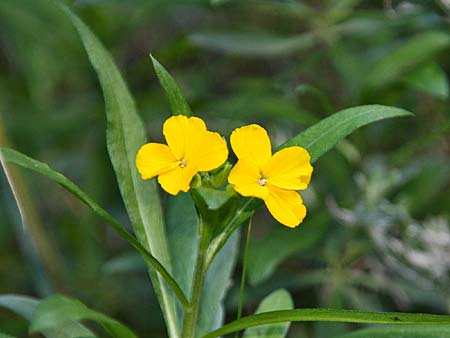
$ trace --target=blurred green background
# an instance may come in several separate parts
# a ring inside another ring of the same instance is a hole
[[[450,313],[450,115],[449,92],[450,55],[450,3],[446,0],[389,1],[327,0],[316,1],[138,0],[80,0],[69,2],[110,51],[126,79],[152,140],[162,141],[161,123],[171,114],[148,57],[150,52],[168,69],[180,85],[195,114],[206,119],[210,128],[228,136],[235,127],[248,123],[259,123],[268,129],[275,146],[332,113],[347,107],[365,104],[382,104],[400,107],[415,113],[413,118],[383,121],[359,130],[316,163],[311,187],[303,194],[309,213],[303,225],[293,231],[276,224],[264,209],[254,218],[244,313],[251,314],[261,299],[276,288],[285,287],[294,295],[295,307],[334,307],[348,309]],[[1,0],[0,5],[0,144],[6,144],[50,165],[68,176],[124,223],[128,222],[106,151],[104,105],[100,87],[78,37],[66,18],[48,0]],[[56,185],[39,176],[20,171],[22,188],[27,192],[34,222],[25,232],[4,172],[0,174],[0,294],[15,293],[43,297],[57,291],[80,298],[86,304],[122,320],[143,337],[165,337],[164,324],[143,263],[130,247],[80,203]],[[356,327],[345,324],[308,324],[292,324],[289,337],[325,338]],[[28,323],[11,313],[0,309],[0,326],[3,332],[26,337]],[[227,320],[235,317],[241,266],[239,262],[227,298]]]

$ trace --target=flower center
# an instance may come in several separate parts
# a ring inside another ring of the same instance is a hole
[[[188,164],[186,160],[183,159],[180,163],[179,165],[181,168],[185,168],[187,165]]]
[[[267,179],[261,177],[258,181],[258,183],[260,186],[264,186],[267,182]]]

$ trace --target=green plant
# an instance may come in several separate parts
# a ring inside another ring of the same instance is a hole
[[[441,332],[445,333],[450,320],[448,316],[416,314],[384,313],[318,309],[304,309],[288,310],[291,306],[290,297],[281,291],[271,295],[261,303],[260,314],[242,318],[214,330],[217,322],[222,320],[221,305],[230,273],[236,257],[236,244],[239,226],[245,222],[261,204],[261,200],[240,198],[220,189],[192,189],[192,196],[181,195],[177,212],[183,215],[182,219],[195,220],[190,224],[175,224],[170,234],[165,227],[158,190],[155,181],[143,182],[140,178],[134,164],[137,151],[146,141],[143,125],[136,111],[133,100],[111,57],[84,23],[66,7],[61,6],[78,31],[102,86],[106,104],[108,149],[118,182],[136,237],[129,232],[107,212],[72,182],[46,165],[11,149],[2,148],[1,154],[4,161],[33,170],[57,182],[82,201],[97,214],[104,219],[145,258],[153,285],[158,297],[170,337],[215,337],[256,326],[269,324],[281,338],[285,335],[287,329],[274,324],[297,321],[326,321],[389,324],[442,324]],[[40,332],[49,337],[95,336],[93,332],[80,324],[80,320],[90,320],[100,323],[112,337],[135,337],[131,330],[113,319],[90,309],[76,300],[61,296],[53,296],[40,302],[24,297],[2,296],[0,303],[30,319],[32,332]],[[412,115],[403,109],[377,105],[348,108],[324,119],[288,141],[284,146],[300,146],[306,148],[311,155],[311,163],[315,161],[357,128],[382,119]],[[176,83],[169,74],[154,58],[154,67],[169,100],[173,113],[190,115],[191,111]],[[187,234],[184,228],[190,226],[188,237],[182,239],[187,255],[176,253],[181,240],[178,233]],[[392,334],[392,327],[377,331],[380,337]],[[430,327],[423,326],[413,329],[415,333],[430,332]],[[205,232],[196,233],[197,225],[204,231],[206,223],[215,229]],[[281,297],[284,303],[280,306],[276,303]],[[361,331],[360,336],[373,334]],[[263,337],[271,333],[257,333]],[[210,180],[215,178],[208,176],[204,180]],[[254,334],[248,329],[247,336]]]

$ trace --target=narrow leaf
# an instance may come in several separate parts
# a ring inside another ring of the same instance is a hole
[[[387,55],[374,65],[367,77],[366,83],[368,87],[373,89],[390,84],[395,81],[421,63],[425,61],[429,61],[433,55],[450,47],[450,34],[438,31],[429,31],[417,35],[402,44],[392,52]]]
[[[337,322],[360,323],[383,324],[432,324],[437,325],[446,324],[450,324],[450,315],[442,315],[388,312],[369,312],[348,310],[332,309],[295,309],[291,310],[273,311],[245,317],[227,324],[221,328],[202,337],[205,338],[212,338],[235,332],[251,327],[269,324],[288,322],[303,322],[316,321]]]
[[[83,320],[89,320],[94,321],[102,325],[111,336],[117,338],[137,338],[131,330],[116,320],[109,317],[103,314],[90,309],[78,300],[60,295],[54,295],[43,300],[38,306],[32,320],[30,328],[30,332],[37,333],[50,329],[60,329],[65,327],[67,323],[76,322]]]
[[[450,326],[444,325],[434,325],[430,326],[428,325],[412,326],[408,326],[394,327],[371,328],[359,330],[336,338],[340,338],[410,338],[445,338],[450,337]]]
[[[175,81],[166,69],[151,55],[150,55],[155,71],[168,99],[173,115],[182,115],[191,116],[192,114],[191,110],[182,93],[179,87]]]
[[[123,199],[138,239],[162,264],[170,273],[171,264],[158,191],[154,180],[144,182],[139,175],[135,166],[135,159],[138,149],[147,142],[142,121],[137,113],[134,101],[125,83],[112,58],[97,38],[83,22],[65,6],[60,3],[60,6],[70,19],[78,32],[89,57],[91,63],[97,73],[103,92],[106,106],[107,128],[107,148],[112,162]],[[166,321],[170,337],[179,337],[179,324],[177,320],[175,300],[164,283],[156,273],[150,270],[150,275]]]
[[[273,292],[262,300],[256,311],[256,314],[270,311],[281,310],[287,310],[293,308],[293,301],[291,295],[284,289],[280,289]],[[288,331],[289,327],[289,323],[281,323],[277,324],[265,325],[262,326],[250,328],[245,331],[243,338],[284,338]]]
[[[119,235],[127,241],[142,254],[150,266],[160,273],[165,280],[172,288],[182,303],[187,303],[186,298],[178,285],[175,281],[157,259],[144,248],[132,235],[106,211],[102,208],[91,198],[66,177],[50,168],[47,164],[40,162],[12,149],[4,148],[0,148],[0,154],[7,162],[15,164],[27,169],[34,171],[58,183],[88,206],[92,211],[105,220],[119,233]]]
[[[301,35],[290,37],[285,37],[273,35],[247,32],[205,32],[192,34],[190,38],[194,45],[213,50],[238,55],[261,57],[274,57],[291,53],[310,48],[314,45],[315,41],[314,35],[310,33],[306,33]]]
[[[342,110],[326,118],[284,143],[281,148],[292,146],[301,146],[307,149],[311,156],[311,162],[313,163],[324,154],[331,149],[341,140],[357,129],[365,125],[384,119],[396,117],[411,116],[412,113],[400,108],[378,105],[368,105],[366,106],[359,106]]]
[[[6,308],[16,313],[29,321],[32,320],[40,301],[32,297],[15,295],[0,295],[0,307]],[[66,338],[95,337],[95,335],[88,329],[81,324],[74,321],[70,321],[66,323],[65,327],[57,330],[53,329],[47,329],[42,332],[45,337],[50,338]]]

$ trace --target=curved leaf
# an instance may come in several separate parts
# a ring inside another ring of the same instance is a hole
[[[391,327],[371,328],[359,330],[336,338],[340,338],[411,338],[445,338],[450,337],[450,326],[444,325],[440,325],[438,326],[434,325],[430,326],[426,325],[415,326],[411,326],[407,326],[395,327]]]
[[[134,101],[123,79],[112,58],[92,31],[66,6],[58,2],[59,6],[71,21],[76,29],[87,52],[90,61],[98,76],[103,92],[106,106],[107,128],[107,146],[110,158],[114,168],[121,193],[137,237],[144,247],[159,260],[170,273],[171,269],[171,263],[167,240],[165,232],[159,195],[155,180],[147,181],[142,180],[135,166],[135,159],[138,149],[147,142],[143,123],[137,113]],[[161,278],[153,270],[149,270],[150,274],[166,323],[170,337],[179,337],[179,330],[180,324],[177,319],[175,299]]]
[[[290,146],[301,146],[307,149],[311,156],[311,162],[313,163],[324,154],[331,149],[341,140],[350,134],[355,130],[367,124],[388,118],[410,116],[414,114],[400,108],[378,105],[367,105],[354,107],[342,110],[326,118],[287,141],[279,148],[284,148]]]
[[[63,175],[55,171],[46,164],[33,159],[15,150],[7,148],[0,148],[0,154],[6,161],[34,171],[58,183],[88,206],[92,211],[105,220],[119,233],[119,235],[127,241],[142,254],[150,266],[160,273],[167,283],[173,290],[180,299],[181,303],[187,303],[186,297],[176,282],[158,260],[152,255],[132,235],[106,211],[102,208],[91,198],[79,188],[71,181]]]
[[[293,310],[273,311],[245,317],[227,324],[221,328],[202,337],[205,338],[212,338],[239,331],[251,327],[262,325],[286,322],[326,321],[331,322],[365,323],[380,324],[450,324],[450,315],[419,314],[411,313],[385,312],[371,312],[335,309],[295,309]]]
[[[23,317],[30,322],[33,318],[40,301],[32,297],[15,295],[0,295],[0,306],[8,309]],[[45,337],[50,338],[75,338],[88,337],[95,338],[95,335],[88,329],[81,324],[74,321],[68,321],[64,328],[57,329],[47,329],[42,332]]]
[[[137,338],[137,336],[128,328],[116,320],[96,311],[90,309],[78,300],[60,295],[54,295],[41,301],[37,308],[31,321],[30,332],[35,333],[43,332],[49,329],[60,329],[65,327],[67,323],[76,322],[83,320],[91,320],[101,324],[110,335],[115,338]]]
[[[311,33],[305,33],[297,36],[287,37],[266,34],[246,32],[204,32],[193,34],[189,37],[192,43],[198,46],[221,52],[239,55],[261,57],[275,57],[280,55],[284,55],[302,50],[307,49],[313,46],[315,42],[315,36]]]

